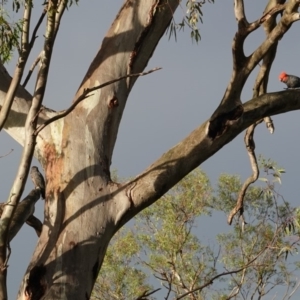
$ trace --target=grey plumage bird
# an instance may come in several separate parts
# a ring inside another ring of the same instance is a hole
[[[41,174],[36,166],[32,166],[30,173],[31,178],[33,183],[35,187],[35,189],[39,189],[41,194],[42,198],[45,199],[45,182],[42,174]]]
[[[287,74],[284,72],[282,72],[279,76],[279,80],[287,85],[287,88],[290,89],[300,88],[300,78],[296,76]]]

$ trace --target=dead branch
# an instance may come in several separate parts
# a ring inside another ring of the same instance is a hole
[[[81,95],[77,97],[77,98],[70,107],[66,110],[59,113],[53,117],[47,120],[42,124],[35,130],[34,135],[37,136],[39,132],[45,128],[45,127],[51,123],[60,119],[66,116],[73,111],[78,104],[82,101],[91,96],[91,94],[90,93],[96,90],[97,90],[126,78],[131,77],[137,77],[147,75],[151,73],[159,70],[163,68],[158,67],[150,70],[146,72],[131,74],[119,77],[119,78],[111,80],[99,85],[92,88],[89,88],[85,89]]]
[[[256,181],[259,175],[259,169],[258,169],[256,157],[255,152],[255,144],[253,136],[254,135],[255,127],[256,127],[258,123],[256,123],[247,128],[244,140],[246,145],[247,150],[249,157],[252,170],[253,173],[247,178],[242,187],[239,193],[239,194],[236,206],[233,208],[228,217],[228,224],[231,225],[232,223],[233,217],[239,212],[242,217],[244,210],[243,208],[244,200],[244,199],[246,192],[250,185]]]

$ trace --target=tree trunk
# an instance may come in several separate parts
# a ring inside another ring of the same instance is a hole
[[[47,182],[45,208],[45,218],[42,233],[19,292],[19,299],[24,299],[24,295],[30,299],[88,299],[101,266],[109,241],[120,226],[119,222],[125,211],[130,210],[131,202],[126,192],[126,188],[119,184],[112,182],[109,169],[119,125],[128,95],[136,79],[129,78],[94,92],[74,109],[68,116],[51,124],[40,133],[36,148],[36,153],[44,168]],[[128,1],[124,4],[107,34],[76,95],[81,94],[84,90],[124,75],[142,71],[146,66],[159,40],[167,27],[178,4],[177,0],[169,1],[141,0],[137,6]],[[53,113],[45,111],[47,118]],[[41,117],[39,123],[43,122]]]

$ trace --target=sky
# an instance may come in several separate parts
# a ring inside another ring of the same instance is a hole
[[[137,175],[169,149],[183,139],[194,129],[208,119],[220,102],[230,78],[232,69],[231,43],[237,27],[233,11],[233,1],[216,0],[215,4],[205,4],[203,8],[203,24],[200,24],[201,41],[197,44],[191,41],[189,30],[177,33],[177,41],[164,35],[146,69],[162,66],[162,70],[138,79],[129,97],[120,127],[112,162],[112,168],[117,169],[120,177],[128,177]],[[99,48],[102,40],[123,2],[122,0],[109,0],[80,1],[78,6],[74,5],[65,13],[55,47],[44,104],[52,109],[61,110],[68,107],[91,62]],[[273,117],[276,132],[271,136],[264,124],[259,125],[255,133],[256,152],[274,160],[287,171],[283,178],[283,183],[280,191],[288,201],[298,206],[299,191],[298,156],[300,149],[298,133],[299,127],[299,111]],[[242,181],[250,174],[249,161],[243,142],[243,133],[203,164],[201,167],[209,176],[213,184],[221,173],[240,174]],[[300,22],[295,24],[279,43],[276,60],[271,69],[268,92],[280,91],[285,87],[277,79],[281,71],[300,76],[300,43],[298,42]],[[9,299],[14,299],[38,238],[32,229],[25,225],[13,242],[8,274]],[[0,136],[0,157],[14,149],[12,153],[0,159],[2,202],[6,201],[20,160],[21,147],[3,131]],[[246,12],[249,21],[254,21],[262,15],[266,1],[256,0],[245,0]],[[250,54],[264,39],[264,31],[260,28],[248,38],[245,44],[245,54]],[[243,103],[251,98],[253,85],[257,71],[256,69],[250,77],[242,95]],[[43,34],[41,29],[36,44],[28,63],[29,68],[39,52]],[[225,216],[217,222],[212,222],[212,233],[221,232],[227,224]],[[175,20],[179,23],[184,16],[186,9],[183,5],[176,13]],[[43,203],[39,201],[36,208],[36,214],[42,220]],[[39,3],[34,6],[34,21],[38,18],[42,8]],[[16,62],[14,58],[7,66],[8,71],[12,74]],[[32,182],[28,181],[24,196],[33,188]],[[27,89],[32,92],[34,81],[34,76]]]

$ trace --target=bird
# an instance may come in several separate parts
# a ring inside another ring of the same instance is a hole
[[[42,198],[45,199],[45,182],[42,174],[39,172],[38,167],[34,166],[32,166],[30,173],[31,178],[33,183],[35,187],[35,189],[39,189],[41,194]]]
[[[296,76],[287,74],[285,72],[281,72],[279,76],[279,80],[284,83],[286,84],[288,89],[295,88],[300,88],[300,78]]]

